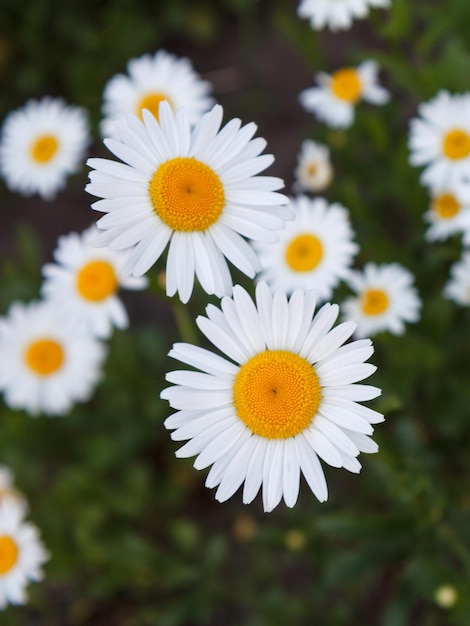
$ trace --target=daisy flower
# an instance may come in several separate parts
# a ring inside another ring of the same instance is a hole
[[[443,240],[457,233],[463,233],[466,239],[470,239],[470,186],[469,182],[456,182],[451,188],[448,186],[434,187],[431,192],[431,204],[430,208],[424,215],[424,220],[430,224],[425,235],[427,240],[432,241]]]
[[[207,317],[199,316],[196,321],[199,328],[224,356],[194,345],[178,343],[168,352],[170,356],[201,371],[178,370],[168,373],[166,378],[173,386],[166,388],[161,395],[177,411],[165,420],[165,426],[173,431],[172,438],[177,441],[188,440],[175,454],[179,457],[197,456],[194,463],[196,470],[212,466],[207,476],[206,487],[218,487],[214,498],[222,502],[231,497],[244,482],[243,503],[250,503],[262,487],[264,511],[273,510],[283,497],[287,506],[293,507],[297,501],[301,472],[317,499],[325,501],[328,495],[325,477],[319,459],[335,467],[343,467],[352,472],[359,472],[361,467],[357,459],[359,452],[377,452],[377,445],[370,437],[373,423],[383,421],[383,415],[358,403],[377,397],[381,391],[375,387],[356,383],[372,374],[376,368],[366,361],[373,353],[371,340],[354,341],[343,345],[355,329],[354,322],[343,323],[332,329],[338,314],[338,305],[325,304],[314,317],[315,293],[298,288],[289,299],[281,289],[272,295],[266,283],[260,282],[256,288],[256,305],[242,287],[234,286],[233,297],[223,297],[220,308],[210,305],[206,309]]]
[[[41,567],[49,557],[40,539],[36,527],[29,522],[22,521],[24,512],[12,499],[1,499],[0,504],[0,609],[4,609],[9,604],[17,605],[26,603],[27,599],[25,588],[30,581],[40,581],[43,577],[43,572]]]
[[[54,303],[55,307],[68,317],[84,323],[89,331],[98,338],[106,339],[110,336],[113,326],[122,329],[128,327],[128,317],[124,306],[117,294],[119,288],[134,289],[144,289],[148,283],[145,277],[122,277],[121,269],[127,258],[129,251],[113,251],[106,248],[95,248],[91,242],[98,232],[95,225],[80,234],[74,232],[59,238],[57,247],[53,254],[57,263],[46,264],[43,268],[44,281],[41,292],[42,297]]]
[[[62,100],[45,97],[41,100],[30,100],[21,108],[10,113],[5,119],[0,139],[0,171],[8,187],[12,190],[26,195],[39,194],[44,200],[51,200],[64,186],[68,175],[77,171],[81,165],[89,140],[89,131],[87,117],[81,108],[66,105]]]
[[[166,265],[166,287],[169,297],[178,292],[181,301],[187,302],[191,296],[195,275],[205,291],[219,297],[231,293],[232,281],[226,258],[251,279],[260,270],[260,263],[253,249],[244,237],[264,241],[277,241],[276,233],[292,215],[286,197],[274,191],[283,187],[282,179],[256,175],[274,162],[272,155],[260,155],[266,144],[263,138],[252,139],[257,127],[253,122],[240,128],[241,120],[233,119],[220,130],[223,108],[217,104],[192,130],[185,109],[179,109],[175,114],[167,102],[161,102],[158,122],[152,114],[144,110],[143,121],[132,115],[115,124],[120,139],[106,139],[105,144],[124,164],[104,159],[91,159],[87,162],[93,169],[86,190],[91,194],[102,198],[91,207],[107,214],[96,223],[103,232],[93,243],[115,250],[132,249],[122,269],[124,275],[141,276],[155,263],[169,243]]]
[[[185,106],[190,124],[194,125],[206,111],[212,107],[214,99],[210,96],[211,86],[196,73],[189,59],[177,57],[164,50],[159,50],[153,55],[147,54],[128,62],[128,75],[117,74],[106,84],[103,95],[104,101],[102,109],[104,117],[101,127],[103,136],[112,137],[114,120],[125,114],[131,113],[142,117],[142,109],[147,109],[158,118],[159,104],[164,100],[168,102],[174,110]]]
[[[452,95],[445,91],[440,91],[434,98],[427,102],[420,104],[418,108],[419,117],[410,121],[409,135],[410,163],[416,166],[426,166],[421,175],[421,181],[424,185],[437,186],[451,185],[464,178],[470,178],[470,93]]]
[[[372,335],[382,331],[388,331],[393,334],[400,335],[404,333],[406,323],[417,322],[420,315],[421,301],[417,291],[413,284],[415,279],[410,272],[397,263],[378,265],[369,262],[364,268],[363,272],[355,271],[351,272],[348,278],[348,282],[351,288],[357,295],[349,298],[342,304],[344,319],[353,320],[357,323],[356,336],[361,337]]]
[[[355,254],[359,251],[354,240],[354,233],[350,224],[348,211],[338,203],[328,204],[324,198],[309,199],[306,195],[291,199],[290,205],[295,211],[296,218],[280,233],[280,240],[277,244],[264,243],[255,245],[262,265],[260,278],[268,283],[272,289],[282,288],[288,293],[292,293],[298,287],[315,290],[319,300],[324,301],[330,299],[334,289],[342,278],[347,275]]]
[[[301,0],[297,10],[299,17],[308,19],[313,29],[319,30],[328,27],[333,31],[350,28],[354,19],[357,18],[361,19],[367,16],[369,12],[369,7],[388,8],[390,5],[390,0]]]
[[[301,149],[298,158],[298,163],[294,173],[295,179],[294,190],[298,191],[317,192],[326,189],[330,184],[333,177],[333,170],[330,159],[330,152],[327,146],[310,140],[304,140],[301,145]]]
[[[368,60],[360,64],[357,68],[347,67],[339,69],[330,75],[324,72],[316,73],[316,79],[319,86],[309,88],[302,91],[299,97],[301,105],[309,112],[314,113],[318,119],[333,127],[346,128],[353,124],[355,112],[355,105],[361,100],[378,105],[385,104],[389,99],[389,92],[378,84],[377,79],[378,67],[376,61]]]
[[[457,262],[453,264],[450,270],[451,277],[445,286],[443,293],[446,298],[453,301],[462,306],[470,306],[470,252],[464,252],[461,259]]]
[[[11,305],[7,317],[0,320],[0,389],[3,393],[6,404],[13,409],[23,409],[33,416],[39,413],[51,415],[62,415],[69,411],[73,403],[88,400],[94,387],[100,377],[100,369],[105,353],[103,345],[70,320],[58,314],[54,304],[34,301],[27,306],[17,302]]]
[[[27,508],[27,503],[22,494],[18,491],[14,485],[14,477],[12,472],[7,466],[0,465],[0,502],[4,499],[12,499],[19,508],[26,512]]]

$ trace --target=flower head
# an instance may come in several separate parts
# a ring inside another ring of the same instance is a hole
[[[52,199],[58,191],[64,187],[67,176],[79,169],[89,141],[89,132],[87,119],[83,110],[77,107],[68,106],[60,99],[46,97],[39,101],[31,99],[21,108],[10,113],[5,119],[0,140],[0,171],[8,187],[12,190],[27,195],[38,194],[46,200]]]
[[[390,0],[301,0],[297,10],[299,17],[309,19],[312,28],[319,30],[325,27],[329,27],[332,31],[348,29],[351,27],[354,18],[365,18],[369,12],[369,7],[386,8],[390,6]]]
[[[126,328],[128,324],[128,318],[125,308],[117,294],[119,288],[134,289],[142,289],[148,284],[145,277],[122,277],[121,269],[128,255],[128,251],[113,251],[106,248],[95,248],[91,242],[97,233],[97,228],[93,226],[80,234],[74,232],[59,238],[57,248],[54,252],[55,263],[46,264],[43,268],[44,279],[41,292],[44,299],[53,302],[55,308],[69,318],[76,318],[77,322],[83,322],[88,330],[98,338],[106,338],[110,336],[113,327]]]
[[[14,475],[10,468],[2,465],[0,467],[0,502],[5,499],[12,499],[19,509],[26,513],[27,507],[27,503],[24,497],[16,488],[14,484]]]
[[[309,112],[314,113],[320,120],[333,127],[346,128],[353,124],[355,112],[355,105],[361,100],[378,105],[385,104],[389,99],[389,92],[378,84],[377,79],[378,68],[375,61],[367,60],[360,64],[357,68],[349,67],[338,69],[330,75],[324,72],[320,72],[315,76],[319,86],[309,88],[302,91],[299,97],[301,105]]]
[[[345,344],[356,326],[350,321],[332,329],[338,314],[338,305],[325,304],[314,317],[315,293],[297,289],[290,299],[279,289],[272,295],[265,282],[256,287],[256,305],[242,287],[234,286],[233,298],[223,297],[220,309],[211,304],[206,308],[207,317],[197,317],[198,327],[224,356],[190,344],[174,344],[170,356],[201,371],[178,370],[168,373],[166,379],[174,385],[164,390],[161,395],[177,411],[164,422],[175,440],[189,440],[176,454],[180,457],[197,456],[194,465],[198,470],[212,465],[205,484],[211,488],[217,486],[216,499],[223,502],[233,495],[244,482],[243,503],[254,500],[262,484],[264,510],[271,511],[283,499],[291,508],[297,502],[301,472],[319,501],[327,500],[327,485],[319,457],[329,465],[357,472],[362,468],[356,458],[360,452],[376,452],[377,446],[369,437],[373,431],[371,424],[383,420],[382,415],[358,403],[380,395],[380,389],[356,383],[372,374],[376,368],[365,361],[373,354],[371,340],[355,341]]]
[[[427,102],[420,104],[418,108],[419,117],[412,119],[410,123],[409,142],[410,152],[410,164],[417,166],[426,166],[421,175],[421,181],[424,185],[437,187],[450,186],[463,179],[470,178],[470,93],[452,95],[445,91],[440,91],[434,98]]]
[[[461,259],[452,265],[450,271],[451,276],[444,288],[444,296],[462,306],[470,306],[470,252],[464,252]]]
[[[448,185],[433,187],[431,191],[431,205],[428,211],[424,215],[424,219],[429,225],[425,236],[428,241],[444,240],[453,235],[459,233],[463,233],[465,242],[470,241],[470,186],[469,182],[458,181],[451,186]]]
[[[294,173],[295,177],[294,189],[297,191],[316,192],[326,189],[330,184],[333,177],[333,170],[330,159],[330,153],[328,147],[310,140],[304,140],[301,146],[301,150],[298,156],[298,163]]]
[[[257,127],[252,123],[240,128],[241,120],[233,119],[221,129],[222,107],[216,105],[192,130],[184,108],[173,112],[167,102],[161,102],[159,120],[144,110],[143,121],[132,115],[114,126],[120,138],[104,140],[107,146],[124,164],[104,159],[90,159],[90,182],[86,188],[88,192],[103,199],[92,205],[94,209],[107,213],[96,223],[102,231],[93,243],[99,246],[108,246],[114,250],[132,249],[123,268],[123,275],[141,276],[159,259],[167,245],[166,278],[167,293],[170,297],[177,292],[184,303],[191,297],[195,275],[206,293],[222,296],[231,293],[232,282],[226,258],[251,279],[261,267],[253,249],[244,237],[264,241],[276,241],[275,231],[283,227],[285,220],[292,217],[287,198],[276,191],[284,185],[278,177],[256,176],[273,162],[273,156],[260,154],[266,145],[262,138],[252,139]]]
[[[315,290],[318,300],[325,301],[331,298],[334,289],[342,278],[347,275],[351,264],[358,249],[350,223],[348,211],[338,203],[328,204],[324,198],[309,199],[306,195],[291,199],[290,205],[295,211],[295,219],[287,224],[286,228],[280,233],[280,241],[274,244],[268,243],[258,243],[255,247],[258,252],[262,267],[260,278],[268,283],[272,289],[282,288],[288,293],[292,293],[298,287]]]
[[[104,346],[72,321],[60,315],[53,304],[41,302],[33,302],[27,305],[16,302],[11,305],[7,317],[0,320],[0,389],[3,393],[6,404],[14,409],[24,409],[33,416],[39,413],[54,415],[62,415],[69,411],[73,403],[88,400],[100,376],[100,367],[105,355]]]
[[[4,608],[9,604],[24,604],[27,600],[25,589],[29,581],[39,581],[43,578],[42,565],[48,559],[48,555],[43,546],[36,528],[33,524],[23,521],[24,510],[11,499],[0,500],[0,609]]]
[[[186,109],[190,124],[194,125],[206,111],[210,109],[214,102],[210,94],[211,87],[207,81],[202,80],[193,68],[190,60],[186,58],[180,58],[163,50],[158,50],[154,55],[146,54],[136,59],[132,59],[127,63],[128,75],[116,74],[106,85],[104,91],[103,113],[104,117],[101,128],[103,136],[109,137],[113,135],[113,129],[114,121],[124,114],[132,113],[141,117],[143,109],[147,109],[158,118],[159,106],[160,102],[167,101],[175,111],[182,106]]]
[[[345,319],[357,322],[356,336],[361,337],[372,335],[382,331],[387,331],[397,335],[404,334],[405,324],[418,321],[420,315],[421,301],[414,285],[414,278],[410,272],[397,263],[378,265],[368,262],[362,272],[356,271],[351,272],[348,278],[349,286],[356,292],[355,296],[347,299],[342,306]]]

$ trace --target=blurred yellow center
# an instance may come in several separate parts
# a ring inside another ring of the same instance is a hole
[[[99,302],[114,294],[117,290],[118,286],[117,278],[113,267],[109,262],[101,260],[96,260],[88,263],[81,268],[77,276],[77,289],[80,295],[85,299],[95,302]]]
[[[16,563],[18,559],[18,548],[16,543],[10,536],[4,535],[0,537],[0,575],[4,575],[12,569]]]
[[[323,247],[322,243],[315,235],[309,234],[303,234],[296,237],[290,241],[286,249],[285,256],[288,266],[293,270],[299,272],[307,272],[313,270],[321,262],[323,255]]]
[[[204,231],[218,220],[225,205],[225,196],[223,186],[217,174],[207,165],[192,157],[177,157],[161,164],[154,174],[150,182],[150,195],[156,213],[169,227],[176,231]]]
[[[362,88],[360,79],[357,72],[354,68],[344,68],[339,70],[338,70],[332,74],[330,86],[331,90],[337,98],[344,100],[353,104],[359,100]]]
[[[444,193],[434,198],[433,205],[433,209],[439,218],[444,219],[449,219],[453,217],[460,212],[460,204],[453,194],[449,193]]]
[[[137,114],[142,120],[143,118],[142,111],[145,109],[149,110],[155,117],[158,121],[159,117],[159,106],[162,101],[168,101],[170,105],[173,109],[172,103],[166,94],[157,92],[155,93],[148,93],[143,96],[139,102],[137,106]]]
[[[52,135],[42,135],[34,141],[31,147],[31,156],[35,162],[41,165],[48,163],[53,158],[57,151],[59,145],[57,139]]]
[[[64,360],[64,353],[60,344],[52,339],[45,338],[33,342],[29,345],[26,351],[25,357],[27,365],[37,374],[41,376],[47,376],[52,374],[59,370]]]
[[[316,163],[309,163],[307,167],[307,175],[312,177],[316,175],[318,170],[318,167]]]
[[[315,416],[321,400],[321,388],[318,377],[313,366],[305,359],[289,351],[277,350],[271,351],[267,350],[254,356],[241,367],[234,381],[233,394],[234,405],[238,416],[254,434],[270,439],[284,439],[295,436],[309,426]]]
[[[386,311],[389,305],[389,298],[386,292],[380,289],[369,289],[364,292],[361,299],[362,309],[364,314],[373,316],[374,315],[379,315]]]
[[[464,130],[458,129],[453,129],[446,134],[443,141],[443,149],[444,155],[453,160],[458,160],[466,157],[470,155],[470,136]]]

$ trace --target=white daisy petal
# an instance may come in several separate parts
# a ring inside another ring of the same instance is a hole
[[[331,331],[338,314],[337,307],[327,304],[313,318],[315,299],[312,292],[295,291],[289,300],[281,289],[272,294],[265,282],[259,282],[256,288],[256,304],[242,287],[235,285],[233,298],[223,297],[220,309],[211,303],[206,309],[207,317],[198,316],[197,324],[206,337],[236,364],[201,348],[184,344],[175,344],[169,355],[201,371],[171,371],[165,377],[173,384],[160,393],[178,411],[165,420],[165,426],[173,432],[171,438],[188,442],[175,453],[179,456],[197,456],[194,465],[197,470],[213,465],[207,474],[206,487],[218,487],[215,498],[222,502],[233,495],[244,482],[242,502],[251,503],[261,488],[264,511],[272,511],[283,498],[288,507],[294,506],[298,497],[301,472],[319,501],[327,500],[327,487],[319,457],[328,464],[355,472],[360,471],[360,464],[355,458],[361,451],[372,452],[377,449],[369,436],[374,431],[371,425],[384,418],[374,410],[356,402],[378,396],[378,388],[354,382],[372,374],[376,367],[364,362],[371,354],[371,341],[363,340],[342,345],[350,336],[353,324],[341,324]],[[319,361],[311,359],[311,350],[317,346]]]
[[[231,294],[232,282],[227,260],[251,279],[260,268],[258,256],[245,238],[274,241],[276,233],[293,214],[286,206],[287,198],[275,190],[283,185],[279,179],[259,175],[273,160],[272,155],[260,155],[266,143],[261,138],[251,139],[257,127],[251,123],[241,129],[238,119],[221,128],[223,109],[219,104],[203,115],[192,128],[188,112],[180,107],[175,114],[171,104],[173,99],[167,94],[158,107],[158,120],[148,108],[143,111],[143,122],[135,115],[129,114],[114,122],[112,135],[104,143],[122,163],[90,158],[89,165],[93,168],[86,191],[103,199],[92,204],[93,209],[107,214],[97,222],[101,232],[96,244],[116,250],[130,249],[124,271],[126,275],[141,276],[155,263],[169,244],[166,266],[167,296],[178,294],[182,302],[187,302],[192,294],[195,276],[206,292],[220,297]],[[139,63],[134,63],[131,70],[140,76]],[[153,61],[147,57],[142,66],[152,66]]]

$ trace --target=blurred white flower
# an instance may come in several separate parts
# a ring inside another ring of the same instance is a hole
[[[7,185],[11,190],[27,195],[38,194],[46,200],[51,200],[65,185],[67,176],[78,170],[84,158],[86,149],[90,141],[88,123],[85,112],[80,108],[66,105],[62,100],[45,97],[41,100],[30,100],[23,107],[8,114],[3,124],[0,142],[0,171]]]
[[[389,99],[389,92],[379,84],[377,79],[378,67],[376,61],[366,60],[356,67],[346,67],[337,70],[330,75],[324,72],[320,72],[315,75],[318,86],[305,89],[301,92],[299,97],[301,105],[308,111],[316,115],[318,119],[333,127],[344,128],[351,126],[354,120],[356,104],[362,100],[378,105],[385,104]]]
[[[356,292],[356,296],[348,298],[342,305],[344,319],[356,321],[357,325],[355,335],[359,337],[374,335],[382,331],[388,331],[393,334],[400,335],[405,332],[405,323],[418,322],[420,315],[421,301],[414,283],[414,277],[408,270],[396,263],[377,265],[373,263],[367,263],[362,272],[352,271],[347,280],[352,290]]]
[[[9,604],[23,604],[27,603],[26,587],[30,581],[40,581],[43,577],[42,565],[49,557],[40,539],[36,527],[29,522],[22,521],[24,512],[12,499],[0,500],[0,609],[4,609]]]
[[[295,212],[295,219],[287,224],[279,235],[279,242],[254,244],[260,259],[262,268],[259,278],[266,281],[272,289],[282,288],[290,295],[296,288],[313,289],[316,293],[319,301],[325,301],[330,299],[339,281],[347,275],[355,255],[358,251],[358,246],[354,241],[354,233],[351,226],[347,209],[338,203],[329,204],[322,198],[311,199],[306,196],[299,196],[291,199],[290,206]]]
[[[470,252],[464,252],[461,259],[452,265],[450,271],[450,278],[446,284],[443,292],[445,297],[453,301],[462,306],[470,306]]]
[[[301,145],[301,149],[298,158],[298,163],[294,173],[295,177],[294,190],[298,192],[316,192],[325,190],[331,182],[333,177],[333,169],[330,158],[330,152],[328,147],[322,144],[309,140],[304,140]]]
[[[96,248],[91,244],[98,231],[95,225],[80,234],[74,232],[60,237],[54,255],[55,263],[46,264],[43,268],[44,281],[41,290],[43,298],[53,303],[57,310],[69,318],[76,318],[77,322],[82,322],[91,333],[99,338],[108,338],[112,331],[113,326],[122,329],[128,327],[128,318],[126,310],[117,293],[119,288],[134,289],[144,289],[149,281],[144,277],[123,277],[121,269],[127,258],[129,251],[114,251],[107,248]]]
[[[436,96],[427,102],[421,103],[418,108],[419,117],[410,120],[409,136],[410,164],[417,166],[426,166],[421,175],[421,182],[425,185],[433,187],[453,186],[457,182],[463,179],[470,179],[470,93],[456,94],[452,95],[446,91],[440,91]]]
[[[200,117],[212,107],[214,103],[210,95],[211,85],[197,74],[188,58],[179,58],[164,50],[159,50],[153,55],[147,54],[129,61],[127,67],[128,75],[118,74],[109,80],[104,89],[102,110],[104,117],[101,124],[102,135],[106,137],[114,137],[114,121],[123,115],[131,113],[137,115],[142,119],[142,110],[147,109],[158,118],[159,104],[165,99],[175,111],[181,107],[185,108],[191,125],[196,124]]]
[[[366,17],[369,13],[369,7],[388,8],[390,5],[390,0],[301,0],[297,10],[299,17],[309,19],[312,28],[319,30],[328,27],[333,31],[350,28],[354,18],[360,19]]]
[[[4,395],[5,404],[14,409],[23,409],[32,415],[41,413],[51,415],[63,415],[69,411],[74,403],[88,400],[100,377],[101,365],[105,355],[105,349],[101,342],[95,339],[74,322],[59,314],[53,304],[41,302],[33,302],[27,305],[16,302],[11,305],[7,316],[0,320],[0,390]]]

